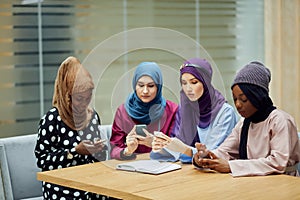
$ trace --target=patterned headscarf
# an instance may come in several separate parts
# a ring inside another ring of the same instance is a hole
[[[161,118],[164,112],[166,104],[166,100],[162,95],[163,80],[161,71],[158,65],[154,62],[141,62],[137,67],[134,74],[132,81],[132,85],[134,92],[130,94],[125,103],[125,108],[129,116],[141,123],[148,124],[157,120]],[[148,103],[144,103],[144,102],[140,100],[135,91],[136,85],[138,81],[142,76],[148,76],[152,78],[157,87],[157,92],[156,96],[152,101]]]
[[[58,70],[55,82],[54,89],[54,93],[53,98],[52,105],[57,108],[63,122],[71,128],[75,130],[81,130],[85,128],[88,124],[92,115],[93,109],[87,105],[84,111],[76,111],[81,109],[73,108],[72,101],[72,95],[94,89],[94,84],[91,76],[89,72],[83,67],[78,59],[74,57],[67,57],[61,64]]]
[[[224,96],[217,90],[213,87],[211,83],[212,77],[212,70],[211,66],[207,60],[198,58],[193,58],[184,62],[180,70],[180,81],[183,74],[188,73],[192,74],[196,78],[203,84],[204,91],[202,96],[196,101],[190,101],[185,94],[183,90],[181,90],[180,95],[180,122],[179,133],[177,137],[187,144],[192,145],[196,141],[200,140],[196,138],[197,134],[197,126],[204,128],[208,127],[215,118],[221,108],[225,102]]]

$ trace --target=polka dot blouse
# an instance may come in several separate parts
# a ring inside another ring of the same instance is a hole
[[[73,166],[101,161],[106,159],[106,151],[99,152],[95,155],[80,155],[76,153],[75,148],[82,140],[93,140],[95,138],[100,138],[99,125],[100,127],[100,120],[98,114],[94,111],[90,122],[84,130],[77,131],[70,128],[62,121],[57,109],[53,107],[40,121],[39,125],[37,143],[36,142],[35,152],[38,167],[45,171]],[[43,183],[43,195],[45,199],[94,199],[103,198],[98,195],[72,189],[48,183]],[[70,152],[73,156],[68,158],[68,152]]]

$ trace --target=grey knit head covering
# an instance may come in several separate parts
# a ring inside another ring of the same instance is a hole
[[[271,74],[269,69],[267,68],[261,63],[257,61],[253,61],[242,68],[236,75],[232,85],[231,87],[232,89],[234,85],[241,83],[246,83],[256,85],[261,87],[267,91],[268,93],[269,91],[269,84],[271,80]]]

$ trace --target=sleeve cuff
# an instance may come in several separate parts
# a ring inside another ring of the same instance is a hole
[[[124,153],[125,147],[120,153],[120,158],[124,160],[132,160],[136,158],[136,156],[133,152],[133,154],[129,156],[126,156]]]

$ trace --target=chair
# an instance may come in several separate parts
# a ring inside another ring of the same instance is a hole
[[[42,183],[36,179],[36,173],[41,170],[36,166],[36,159],[34,153],[34,149],[35,147],[37,134],[30,134],[32,135],[18,136],[0,139],[0,168],[1,172],[0,177],[0,199],[12,200],[15,199],[29,199],[33,200],[42,199]]]
[[[110,142],[109,142],[111,137],[112,131],[112,125],[101,125],[100,128],[100,134],[102,139],[106,139],[107,141],[108,149],[107,160],[110,159],[110,151],[111,149]]]
[[[7,200],[20,199],[35,200],[42,199],[42,183],[36,179],[36,173],[40,171],[36,164],[36,159],[34,154],[34,150],[36,143],[37,134],[30,134],[32,135],[18,136],[6,138],[0,138],[0,195],[0,200]],[[104,139],[107,139],[108,149],[110,153],[110,147],[109,142],[111,135],[111,131],[112,125],[101,125],[100,128],[101,137]],[[108,152],[107,159],[110,159],[110,155]]]

